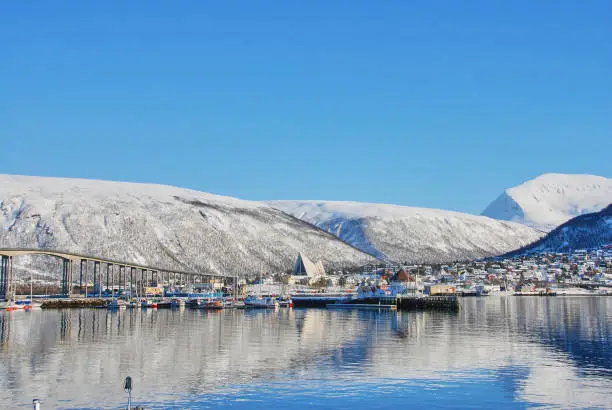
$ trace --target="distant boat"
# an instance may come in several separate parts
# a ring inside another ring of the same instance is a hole
[[[21,310],[25,309],[25,305],[21,305],[17,304],[13,301],[1,301],[0,304],[0,310],[12,311],[17,310]]]
[[[142,302],[137,299],[132,299],[127,303],[127,307],[130,308],[134,309],[141,308],[142,306]]]
[[[216,310],[225,308],[224,307],[224,305],[222,301],[218,299],[210,299],[203,301],[203,303],[199,305],[199,308],[202,309]]]
[[[156,308],[157,306],[157,304],[156,303],[152,301],[147,299],[143,299],[141,302],[141,307],[144,308]]]
[[[185,301],[184,299],[176,298],[171,300],[171,307],[174,308],[184,308],[185,306]]]
[[[115,299],[112,300],[112,301],[107,304],[107,309],[110,310],[122,310],[126,309],[127,305],[126,301]]]
[[[274,297],[268,296],[256,296],[252,295],[246,297],[244,301],[245,307],[256,308],[277,308],[279,305],[278,301]]]
[[[42,303],[38,302],[34,302],[33,300],[26,300],[28,299],[21,301],[16,301],[16,304],[22,306],[23,309],[26,310],[38,309],[42,308]]]
[[[332,303],[345,303],[356,297],[355,296],[354,292],[333,292],[305,291],[292,293],[290,298],[294,307],[324,307]]]
[[[280,307],[290,307],[290,308],[294,306],[293,303],[293,302],[290,297],[285,297],[277,299]]]

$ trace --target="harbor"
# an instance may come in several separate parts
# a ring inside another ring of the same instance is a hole
[[[105,278],[97,262],[81,261],[79,280],[66,285],[64,279],[73,277],[70,272],[54,290],[43,295],[34,292],[43,288],[31,278],[18,278],[13,272],[13,256],[2,256],[2,291],[6,296],[0,307],[7,310],[90,308],[125,309],[174,309],[181,308],[210,310],[256,308],[303,308],[368,309],[372,304],[399,310],[441,310],[456,311],[461,308],[461,300],[470,297],[485,297],[493,295],[554,297],[573,296],[612,296],[612,278],[606,269],[612,258],[612,249],[605,248],[591,253],[579,250],[567,255],[543,255],[535,259],[476,261],[465,264],[442,265],[438,266],[364,265],[359,271],[327,273],[320,262],[315,263],[302,253],[298,255],[293,271],[288,274],[261,273],[254,277],[233,275],[211,277],[204,282],[195,282],[204,275],[169,274],[141,269],[140,274],[135,270],[126,275],[127,270],[120,268]],[[89,264],[93,265],[93,279],[87,275]],[[71,289],[67,294],[61,294],[62,289]]]
[[[489,296],[463,299],[461,311],[301,308],[202,310],[185,308],[153,309],[41,309],[29,311],[0,312],[0,362],[6,371],[0,374],[0,403],[3,408],[30,408],[33,398],[39,398],[41,410],[60,408],[126,408],[127,394],[122,388],[125,377],[133,378],[132,405],[147,408],[184,408],[261,409],[280,406],[300,395],[308,396],[314,407],[341,405],[337,390],[357,391],[355,400],[399,406],[404,400],[434,399],[435,387],[447,382],[475,395],[483,389],[494,389],[488,402],[502,408],[539,403],[562,408],[605,407],[611,386],[598,369],[609,369],[612,363],[608,348],[611,298],[530,298]],[[539,392],[537,397],[524,398],[521,388],[491,386],[491,378],[502,372],[507,377],[521,378],[522,385]],[[585,385],[563,384],[563,379],[577,371]],[[456,394],[436,398],[451,407]],[[386,393],[401,388],[402,400]],[[541,388],[541,378],[551,381],[551,387]],[[462,378],[454,379],[448,373],[460,373]],[[70,363],[69,372],[59,363]],[[585,314],[590,321],[579,320]]]

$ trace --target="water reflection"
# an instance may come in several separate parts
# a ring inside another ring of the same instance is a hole
[[[435,397],[462,396],[466,407],[482,407],[484,403],[504,407],[540,404],[562,407],[610,407],[607,394],[612,386],[611,371],[612,298],[492,298],[466,299],[460,313],[415,312],[328,311],[323,309],[295,309],[234,311],[148,310],[109,312],[105,310],[73,310],[0,313],[0,407],[27,405],[33,397],[43,398],[46,407],[112,407],[123,403],[121,381],[129,374],[135,380],[136,398],[166,407],[173,403],[190,403],[188,407],[204,406],[221,397],[250,398],[253,391],[298,402],[312,390],[321,398],[334,397],[335,407],[351,403],[352,408],[364,408],[346,397],[372,395],[372,386],[386,386],[376,392],[394,391],[394,398],[383,398],[389,408],[403,403],[394,401],[435,391]],[[481,396],[483,388],[493,396]]]

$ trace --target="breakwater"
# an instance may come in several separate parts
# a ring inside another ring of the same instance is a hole
[[[47,300],[42,303],[41,308],[46,309],[78,308],[93,308],[107,305],[108,300],[97,298],[75,298],[73,299],[59,299]]]

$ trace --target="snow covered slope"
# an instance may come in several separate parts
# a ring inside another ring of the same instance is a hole
[[[501,254],[525,245],[538,239],[542,234],[527,226],[510,222],[503,222],[484,217],[449,211],[373,203],[302,201],[267,201],[268,204],[334,234],[346,242],[377,256],[401,262],[405,261],[431,263],[470,259]]]
[[[598,212],[581,215],[570,220],[555,229],[546,236],[534,243],[508,254],[507,256],[514,256],[524,254],[544,252],[566,252],[572,250],[580,249],[597,248],[608,244],[612,244],[612,203],[609,206]]]
[[[314,260],[322,260],[326,267],[362,264],[371,261],[370,257],[323,231],[264,204],[167,186],[87,180],[0,175],[0,247],[50,248],[168,268],[223,273],[253,273],[272,269],[276,271],[291,269],[299,251],[303,252]],[[24,256],[15,261],[19,264],[23,262]]]
[[[612,202],[612,179],[593,175],[545,174],[513,188],[508,189],[493,202],[483,211],[482,215],[497,219],[523,223],[545,231],[549,231],[577,215],[599,211]]]

